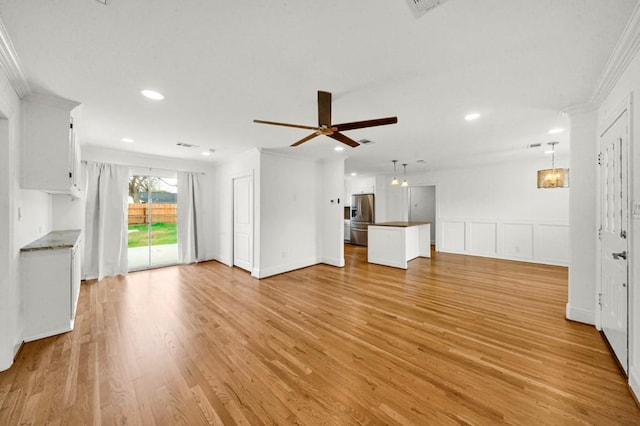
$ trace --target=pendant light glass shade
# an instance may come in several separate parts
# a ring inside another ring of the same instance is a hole
[[[406,169],[407,163],[403,164],[404,172],[404,177],[403,181],[401,185],[403,187],[408,187],[409,185],[406,178]]]
[[[396,164],[398,160],[392,160],[394,167],[394,176],[392,181],[391,184],[392,185],[394,186],[399,185],[399,182],[397,178],[396,168]]]
[[[552,168],[539,170],[537,172],[537,188],[569,188],[569,168],[555,168],[555,146],[559,142],[549,142],[548,145],[551,145],[552,163]]]

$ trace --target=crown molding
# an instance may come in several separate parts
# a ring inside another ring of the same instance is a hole
[[[598,108],[598,106],[590,102],[583,103],[572,105],[561,110],[561,115],[566,117],[570,117],[577,114],[592,112],[596,111]]]
[[[590,103],[599,107],[611,92],[634,57],[640,50],[640,2],[634,10],[611,55],[602,73],[591,97]]]
[[[80,105],[80,103],[75,101],[48,94],[36,92],[32,92],[23,98],[26,101],[33,102],[41,104],[50,106],[55,108],[64,109],[70,111]]]
[[[25,97],[31,93],[31,89],[29,85],[21,63],[19,58],[7,31],[2,21],[0,19],[0,66],[5,73],[13,88],[21,99]]]

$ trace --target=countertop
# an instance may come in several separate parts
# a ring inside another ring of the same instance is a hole
[[[379,226],[398,227],[410,227],[414,226],[430,224],[430,222],[408,222],[398,221],[396,222],[387,222],[370,224],[369,226]]]
[[[25,246],[20,249],[22,251],[31,251],[55,249],[66,248],[70,248],[74,246],[79,239],[81,232],[80,230],[62,230],[60,231],[53,231]]]

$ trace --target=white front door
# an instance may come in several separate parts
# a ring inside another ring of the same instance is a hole
[[[253,176],[245,176],[233,179],[233,246],[233,265],[251,272],[253,267]]]
[[[629,229],[628,206],[628,114],[626,109],[607,129],[600,138],[600,160],[601,170],[600,179],[601,231],[601,292],[598,296],[601,310],[601,320],[602,330],[623,369],[627,372],[628,328],[627,312],[628,308],[628,245],[627,234]]]

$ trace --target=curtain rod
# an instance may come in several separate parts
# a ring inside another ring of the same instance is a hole
[[[187,170],[169,169],[157,167],[142,166],[129,164],[115,163],[106,163],[106,162],[103,164],[111,164],[124,166],[129,167],[144,169],[148,169],[150,171],[154,170],[172,172],[178,172],[195,173],[203,175],[206,175],[206,172],[195,172],[191,170]],[[87,164],[89,162],[86,160],[81,160],[82,165],[83,164]],[[96,162],[97,164],[96,160],[91,162]]]

